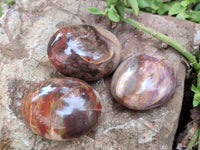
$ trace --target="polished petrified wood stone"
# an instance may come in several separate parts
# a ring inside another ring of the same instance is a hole
[[[114,69],[118,66],[120,59],[120,55],[121,49],[120,44],[116,37],[110,32],[104,29],[99,27],[95,27],[87,25],[81,25],[77,26],[68,26],[61,29],[54,34],[51,38],[48,45],[48,51],[47,49],[49,59],[51,63],[55,66],[58,71],[65,75],[83,79],[88,81],[97,80],[108,75],[113,72]]]
[[[129,108],[139,110],[144,110],[152,108],[159,106],[168,100],[173,93],[176,85],[175,73],[173,68],[167,60],[160,56],[155,56],[155,54],[151,54],[139,53],[141,54],[136,54],[130,57],[126,60],[119,66],[114,74],[111,85],[111,91],[116,100],[123,105]]]
[[[22,114],[24,119],[27,124],[32,130],[33,132],[52,140],[63,140],[71,138],[76,138],[87,132],[96,125],[101,113],[101,105],[99,96],[97,92],[89,85],[83,81],[73,78],[66,77],[64,78],[56,78],[45,81],[42,82],[25,97],[22,102]]]

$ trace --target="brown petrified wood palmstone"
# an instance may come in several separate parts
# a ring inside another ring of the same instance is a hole
[[[144,110],[152,108],[159,106],[168,100],[173,93],[176,85],[176,82],[174,70],[169,61],[160,56],[154,54],[141,53],[133,55],[126,60],[119,66],[114,74],[112,79],[111,90],[113,95],[118,102],[129,108],[139,110]]]
[[[87,25],[79,25],[77,26],[68,26],[61,29],[54,34],[51,38],[48,45],[48,51],[47,49],[49,59],[51,63],[55,66],[57,70],[63,74],[89,81],[97,80],[110,74],[116,68],[119,63],[120,59],[120,52],[121,50],[119,42],[112,33],[104,29]]]
[[[66,77],[64,78],[56,78],[45,81],[42,82],[25,97],[22,102],[22,114],[24,119],[27,124],[32,130],[33,132],[52,140],[63,140],[78,137],[87,132],[94,127],[98,120],[100,116],[101,112],[101,105],[99,96],[97,92],[89,85],[83,81],[73,78]]]

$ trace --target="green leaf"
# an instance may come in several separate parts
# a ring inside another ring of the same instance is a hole
[[[119,16],[114,6],[115,5],[111,5],[111,7],[109,11],[108,10],[108,15],[109,19],[115,22],[119,22]]]
[[[181,2],[181,4],[183,7],[187,7],[189,4],[190,3],[186,0],[185,0]]]
[[[187,7],[191,5],[196,3],[196,1],[194,0],[185,0],[181,2],[181,4],[183,7]]]
[[[136,16],[137,16],[139,12],[139,8],[138,5],[137,0],[128,0],[128,3],[132,9],[134,9]]]
[[[200,101],[193,100],[193,107],[194,107],[198,106],[199,102]]]
[[[158,10],[159,6],[163,3],[163,0],[152,0],[152,7],[151,5],[152,9],[157,10]]]
[[[194,11],[199,11],[200,9],[200,3],[196,5],[194,9]]]
[[[151,12],[152,13],[154,13],[155,15],[156,11],[156,10],[152,9]]]
[[[176,16],[177,18],[181,19],[185,19],[189,17],[188,13],[185,11],[182,12]]]
[[[88,12],[89,10],[92,14],[99,15],[104,15],[106,14],[99,9],[99,8],[90,7],[86,9],[88,9]]]
[[[15,1],[13,0],[4,0],[7,4],[9,6],[15,3]]]
[[[118,1],[119,0],[109,0],[109,1],[111,5],[115,5]]]
[[[133,13],[135,11],[133,9],[129,8],[125,8],[124,11],[128,13]]]
[[[125,11],[125,7],[123,5],[119,4],[116,5],[116,9],[118,13],[118,14],[120,17],[120,19],[123,19],[124,17]]]
[[[169,16],[173,15],[178,14],[184,11],[186,9],[178,2],[174,4],[170,9],[168,13]]]
[[[193,21],[198,22],[196,23],[200,23],[200,11],[193,11],[189,13],[189,18]]]
[[[171,7],[178,2],[176,1],[169,1],[171,2],[167,2],[167,5]]]
[[[191,92],[192,91],[195,93],[199,93],[200,91],[197,87],[192,84],[191,88]]]
[[[107,6],[105,7],[109,8],[111,5],[111,4],[108,0],[107,2]]]
[[[128,6],[127,5],[127,1],[123,1],[121,2],[124,7]]]
[[[158,14],[161,15],[162,15],[169,11],[169,6],[166,4],[161,4],[161,5],[158,9]]]
[[[200,101],[200,93],[198,92],[194,94],[194,100]]]
[[[149,7],[150,9],[151,5],[151,0],[137,0],[139,8],[145,8]]]

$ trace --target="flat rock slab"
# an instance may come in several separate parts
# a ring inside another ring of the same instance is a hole
[[[178,122],[181,108],[183,95],[185,74],[185,66],[181,61],[183,58],[171,46],[164,50],[162,42],[153,38],[152,36],[144,34],[130,26],[122,23],[116,24],[109,21],[106,17],[100,16],[95,16],[87,12],[86,8],[90,6],[105,8],[105,2],[94,0],[82,0],[78,1],[70,0],[24,0],[22,1],[18,0],[13,8],[8,10],[0,20],[0,65],[1,69],[0,80],[0,88],[1,92],[0,97],[0,149],[33,150],[59,150],[63,149],[74,150],[92,149],[105,150],[115,149],[120,150],[131,150],[135,149],[142,150],[156,150],[160,149],[165,150],[172,149],[172,145]],[[60,28],[67,25],[77,25],[80,24],[89,24],[101,26],[113,32],[119,39],[122,45],[123,51],[122,60],[134,53],[139,51],[141,52],[146,51],[159,54],[170,60],[176,70],[177,80],[177,86],[173,97],[165,104],[158,108],[146,111],[134,111],[126,108],[118,104],[112,97],[109,90],[111,77],[90,83],[101,95],[103,108],[101,119],[95,129],[80,138],[63,142],[50,141],[34,134],[25,124],[22,118],[20,109],[21,101],[28,91],[40,82],[44,80],[58,76],[61,76],[49,62],[47,56],[47,47],[48,41],[52,35]],[[173,38],[190,50],[194,47],[197,47],[200,40],[200,26],[194,23],[169,17],[165,17],[148,14],[141,14],[136,19],[146,26],[150,27]]]

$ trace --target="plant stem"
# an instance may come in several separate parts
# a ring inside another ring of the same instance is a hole
[[[200,127],[198,127],[194,134],[192,138],[189,142],[185,150],[192,150],[192,148],[196,142],[199,137],[199,135]]]
[[[200,70],[196,73],[198,73],[197,76],[197,87],[200,91]]]
[[[200,68],[200,66],[197,61],[195,57],[195,56],[192,55],[189,51],[179,44],[179,43],[163,34],[162,34],[151,29],[143,26],[143,25],[136,21],[130,18],[125,18],[127,19],[121,20],[127,23],[144,32],[149,34],[158,39],[164,42],[166,42],[166,43],[174,48],[188,59],[193,67],[195,68],[196,72],[199,72]],[[199,80],[199,85],[200,83],[200,78]]]

